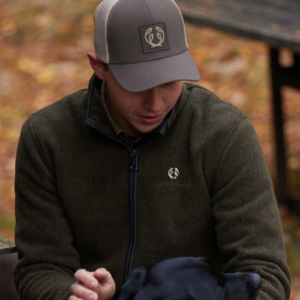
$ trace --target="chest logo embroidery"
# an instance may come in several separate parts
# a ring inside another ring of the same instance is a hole
[[[168,172],[168,176],[172,179],[177,179],[179,175],[179,171],[178,168],[170,168]]]
[[[162,28],[161,28],[157,26],[155,28],[157,31],[156,35],[159,41],[157,44],[153,43],[154,35],[155,34],[151,33],[153,29],[154,28],[149,28],[145,33],[145,39],[148,44],[151,45],[151,48],[160,47],[162,47],[162,45],[165,39],[165,34]]]

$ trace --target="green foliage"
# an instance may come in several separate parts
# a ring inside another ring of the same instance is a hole
[[[5,230],[5,231],[8,230],[14,230],[15,228],[15,219],[13,218],[0,218],[0,231]]]

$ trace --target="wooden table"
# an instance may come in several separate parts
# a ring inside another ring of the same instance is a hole
[[[264,42],[269,45],[270,57],[271,84],[273,100],[273,115],[275,135],[276,149],[277,183],[277,196],[278,202],[282,202],[292,210],[297,209],[297,202],[288,195],[287,185],[286,150],[284,139],[281,86],[290,86],[300,90],[300,0],[175,0],[181,10],[186,22],[190,22],[201,26],[205,26],[240,36]],[[279,63],[279,48],[288,48],[293,52],[294,60],[294,66],[287,68],[282,67]]]
[[[8,254],[17,252],[17,250],[15,244],[11,241],[1,236],[0,237],[0,255]]]

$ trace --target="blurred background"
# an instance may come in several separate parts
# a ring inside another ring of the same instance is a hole
[[[29,115],[46,106],[79,89],[87,88],[92,71],[86,56],[87,51],[93,51],[93,12],[100,0],[54,0],[50,1],[30,0],[20,2],[0,0],[0,234],[14,241],[14,174],[16,149],[22,125]],[[232,103],[248,116],[255,128],[263,149],[275,187],[275,153],[270,84],[268,45],[210,29],[186,23],[186,31],[190,51],[200,71],[201,79],[198,83],[218,95],[222,100]],[[288,183],[289,194],[300,202],[300,91],[290,88],[283,88],[283,106],[286,123],[284,127],[287,146]],[[300,217],[283,207],[279,207],[282,221],[289,266],[293,277],[292,300],[300,299]],[[291,53],[283,48],[280,52],[281,65],[288,66],[293,63]]]

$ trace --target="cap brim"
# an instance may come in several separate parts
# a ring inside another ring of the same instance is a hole
[[[109,68],[120,85],[125,89],[131,92],[139,92],[147,90],[159,85],[170,82],[182,80],[199,81],[200,77],[198,70],[188,50],[180,54],[165,58],[144,62],[128,64],[109,64]]]

